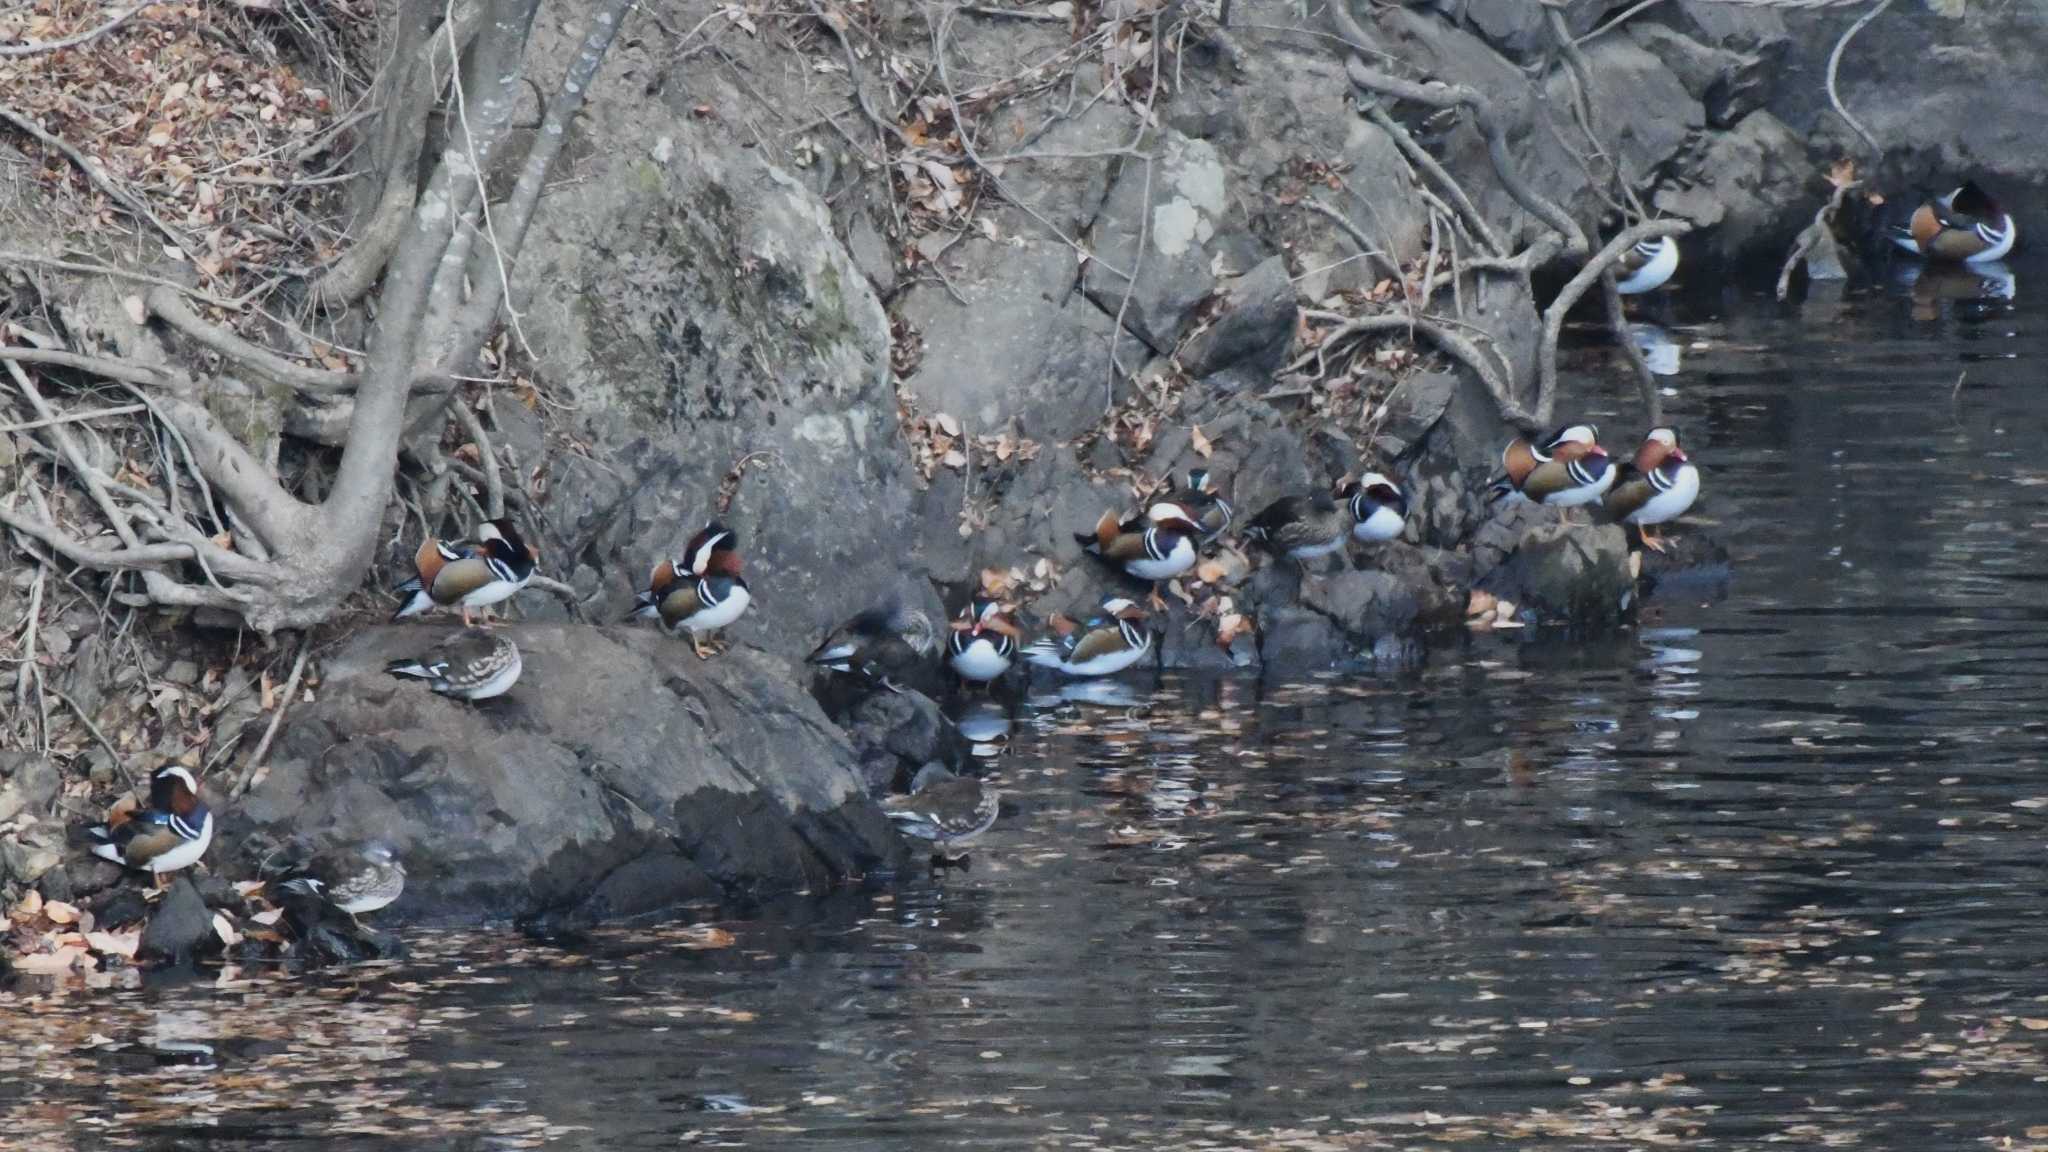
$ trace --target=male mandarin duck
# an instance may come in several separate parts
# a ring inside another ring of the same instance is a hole
[[[1083,548],[1135,578],[1153,583],[1151,598],[1155,606],[1164,606],[1158,592],[1159,583],[1176,578],[1194,567],[1198,556],[1197,544],[1204,531],[1184,507],[1171,502],[1152,503],[1143,517],[1119,521],[1114,513],[1105,512],[1091,533],[1075,533]]]
[[[499,604],[524,589],[535,573],[539,553],[523,541],[513,520],[506,518],[485,521],[478,529],[476,541],[443,541],[431,538],[423,542],[413,558],[417,575],[395,590],[410,597],[394,616],[394,620],[421,614],[435,607],[459,606],[465,626],[472,624],[471,611]]]
[[[1248,523],[1245,529],[1246,537],[1261,542],[1269,551],[1299,563],[1327,556],[1341,550],[1354,525],[1347,504],[1341,504],[1330,492],[1320,489],[1305,495],[1288,495],[1272,502]]]
[[[1228,530],[1234,518],[1234,508],[1222,494],[1209,469],[1192,469],[1187,473],[1184,485],[1167,497],[1166,503],[1176,505],[1189,512],[1201,531],[1200,544],[1208,545]]]
[[[713,520],[694,536],[679,555],[659,561],[650,574],[648,588],[637,595],[632,617],[658,619],[669,633],[688,632],[694,653],[702,660],[712,654],[702,639],[736,622],[751,604],[751,592],[742,575],[735,532]]]
[[[886,797],[883,802],[884,813],[908,836],[932,843],[934,858],[950,862],[964,859],[969,845],[994,826],[1000,810],[999,792],[973,776],[955,775],[937,762],[925,765],[913,778],[910,794]]]
[[[961,680],[971,683],[990,683],[1002,677],[1011,667],[1022,633],[1015,621],[1004,611],[1001,603],[992,598],[977,595],[953,623],[948,643],[948,664]]]
[[[1904,224],[1893,225],[1888,234],[1895,244],[1906,251],[1931,260],[1985,263],[2000,260],[2011,251],[2017,237],[2016,223],[1974,180],[1941,197],[1920,204]]]
[[[1405,493],[1397,484],[1381,473],[1371,472],[1340,489],[1340,495],[1347,496],[1353,523],[1350,534],[1358,541],[1368,543],[1384,542],[1399,537],[1405,529],[1409,502]]]
[[[327,902],[352,917],[380,910],[394,903],[404,892],[407,874],[394,849],[384,842],[371,842],[355,848],[320,856],[275,885],[278,892]]]
[[[1152,651],[1153,634],[1145,624],[1147,614],[1128,598],[1110,597],[1102,601],[1102,614],[1081,625],[1056,613],[1049,622],[1056,636],[1035,642],[1024,650],[1025,658],[1035,666],[1053,669],[1073,676],[1092,677],[1113,675],[1136,664]]]
[[[148,804],[85,830],[92,854],[127,868],[154,873],[158,879],[196,863],[206,851],[214,835],[214,817],[199,797],[199,784],[189,769],[176,764],[167,764],[152,774]]]
[[[895,692],[903,691],[901,681],[912,680],[936,650],[937,643],[930,617],[921,611],[893,601],[861,612],[832,630],[807,657],[807,662],[833,671],[857,674]]]
[[[1663,236],[1640,241],[1623,254],[1616,266],[1618,293],[1625,295],[1649,293],[1667,283],[1679,265],[1679,247],[1675,237]]]
[[[1597,502],[1615,482],[1615,467],[1597,441],[1597,427],[1588,423],[1564,426],[1539,444],[1518,436],[1504,448],[1502,456],[1503,474],[1488,484],[1492,499],[1524,500],[1551,507],[1566,508]]]
[[[1650,526],[1672,521],[1689,509],[1699,495],[1700,473],[1681,447],[1676,429],[1658,426],[1647,434],[1635,457],[1603,499],[1604,510],[1617,521],[1636,526],[1643,545],[1661,552],[1665,545],[1649,533]]]
[[[479,701],[500,696],[510,689],[523,672],[523,661],[518,648],[511,640],[472,627],[452,635],[417,656],[392,660],[385,667],[389,675],[422,680],[436,694],[469,701]]]

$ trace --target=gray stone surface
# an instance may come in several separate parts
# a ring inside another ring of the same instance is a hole
[[[1479,586],[1505,600],[1515,602],[1526,616],[1542,623],[1569,622],[1588,624],[1616,624],[1633,605],[1634,583],[1629,571],[1627,543],[1622,528],[1611,525],[1594,526],[1552,521],[1527,529],[1506,561],[1479,581]]]
[[[409,870],[402,914],[413,916],[572,917],[625,907],[640,911],[716,892],[731,895],[814,888],[894,859],[897,840],[861,785],[850,746],[799,687],[797,671],[785,660],[743,646],[707,662],[656,630],[532,625],[507,630],[521,647],[526,673],[508,695],[476,706],[450,701],[382,674],[384,660],[417,647],[430,627],[377,627],[360,632],[328,661],[319,701],[295,710],[275,749],[268,777],[223,823],[221,857],[252,861],[291,836],[314,834],[335,845],[380,837],[396,845]],[[637,876],[658,887],[627,889],[619,876]]]

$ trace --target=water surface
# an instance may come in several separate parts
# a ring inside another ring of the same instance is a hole
[[[2048,681],[2042,443],[2048,340],[2033,270],[2013,301],[1970,302],[1892,290],[1780,309],[1751,300],[1664,309],[1683,356],[1666,405],[1709,476],[1700,516],[1731,553],[1727,578],[1665,587],[1629,631],[1593,639],[1532,630],[1452,637],[1416,673],[1265,683],[1252,679],[1132,681],[1128,701],[1048,701],[1020,716],[1006,754],[992,761],[1007,809],[969,871],[779,905],[746,920],[538,942],[501,934],[416,933],[408,964],[302,977],[241,970],[132,989],[22,988],[0,995],[0,1146],[31,1148],[1038,1148],[1378,1149],[1444,1147],[2048,1147],[2048,931],[2041,860],[2048,835],[2048,732],[2037,709]],[[1586,406],[1618,443],[1639,431],[1632,400],[1620,394]]]

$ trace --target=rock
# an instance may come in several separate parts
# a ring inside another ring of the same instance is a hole
[[[1465,0],[1463,15],[1474,31],[1490,44],[1509,56],[1526,60],[1540,56],[1552,45],[1543,6],[1516,0]]]
[[[1335,623],[1323,614],[1298,605],[1281,602],[1260,605],[1256,618],[1259,640],[1259,655],[1262,665],[1270,669],[1321,670],[1342,663],[1354,654],[1351,646]]]
[[[847,248],[856,265],[869,279],[876,291],[886,296],[894,291],[897,281],[895,265],[887,246],[868,211],[862,209],[853,213],[847,229]]]
[[[1150,145],[1158,154],[1148,177],[1145,164],[1125,163],[1114,184],[1091,236],[1097,257],[1084,267],[1083,290],[1108,315],[1124,312],[1126,326],[1156,353],[1172,352],[1191,321],[1190,310],[1211,292],[1219,276],[1245,272],[1268,255],[1264,247],[1231,219],[1225,162],[1211,143],[1170,131]]]
[[[1703,106],[1664,62],[1625,36],[1608,35],[1584,47],[1590,76],[1586,92],[1604,148],[1631,182],[1644,181],[1681,150],[1691,135],[1705,125]],[[1571,108],[1571,84],[1562,69],[1553,76],[1546,89],[1550,108]],[[1558,127],[1569,134],[1579,131],[1566,119]]]
[[[592,148],[574,195],[544,197],[517,267],[513,292],[544,381],[579,397],[575,435],[594,446],[589,455],[561,452],[548,458],[548,535],[541,556],[571,558],[594,567],[608,596],[602,610],[620,614],[658,556],[677,547],[715,512],[726,472],[749,459],[721,518],[737,531],[757,601],[778,607],[749,613],[731,631],[787,652],[858,608],[859,599],[915,570],[913,554],[872,548],[878,525],[904,522],[914,492],[890,372],[890,324],[867,280],[833,234],[824,204],[804,185],[751,150],[726,147],[689,113],[690,97],[671,85],[660,100],[594,99],[579,126],[608,147]],[[652,163],[644,146],[665,133],[674,136],[674,156],[665,166]]]
[[[743,647],[700,662],[685,644],[651,630],[529,624],[507,630],[522,650],[526,674],[508,695],[478,706],[447,700],[382,675],[383,661],[433,638],[416,626],[363,629],[327,661],[319,701],[295,708],[274,749],[267,777],[224,824],[216,857],[249,862],[311,828],[330,845],[380,839],[393,843],[408,867],[408,888],[398,908],[408,917],[538,918],[613,908],[643,909],[706,890],[693,879],[681,884],[667,859],[679,856],[727,897],[814,888],[896,859],[898,843],[856,775],[853,749],[801,691],[791,662]],[[635,876],[656,886],[637,892]]]
[[[1228,380],[1210,380],[1211,388],[1265,387],[1284,362],[1294,339],[1297,317],[1295,293],[1284,258],[1274,255],[1243,275],[1218,286],[1219,312],[1181,348],[1178,358],[1188,375],[1205,380],[1227,373]]]
[[[26,812],[39,816],[48,814],[62,785],[61,773],[54,763],[43,757],[19,750],[0,751],[0,799],[0,824],[6,824]]]
[[[1468,543],[1478,530],[1493,519],[1494,511],[1487,499],[1487,482],[1498,468],[1500,451],[1516,433],[1499,417],[1498,408],[1482,382],[1461,367],[1434,423],[1395,458],[1396,470],[1405,483],[1410,502],[1410,533],[1422,543],[1445,547]],[[1520,307],[1495,310],[1486,326],[1492,331],[1510,332],[1509,319],[1518,312],[1524,313],[1531,331],[1540,324],[1530,303],[1518,290],[1499,289],[1495,293],[1504,300],[1512,297]],[[1422,414],[1437,406],[1437,394],[1446,390],[1442,380],[1427,381],[1419,410]],[[1413,421],[1402,429],[1402,437],[1412,435]]]
[[[122,885],[113,888],[92,908],[98,924],[109,929],[116,929],[145,922],[149,917],[150,907],[139,891],[132,886]]]
[[[1776,60],[1767,64],[1765,55],[1740,53],[1703,44],[1666,26],[1648,22],[1631,25],[1629,31],[1637,43],[1669,67],[1693,98],[1702,103],[1709,126],[1727,128],[1770,101]]]
[[[35,885],[63,861],[67,848],[65,833],[51,820],[41,820],[0,838],[0,887],[26,887]]]
[[[1780,260],[1791,240],[1808,221],[1827,195],[1821,172],[1808,157],[1804,142],[1773,114],[1758,111],[1727,132],[1706,135],[1697,150],[1678,164],[1682,183],[1666,184],[1652,199],[1658,212],[1688,220],[1703,231],[1685,239],[1689,256],[1733,262]]]
[[[1767,51],[1782,52],[1789,43],[1789,34],[1783,14],[1771,6],[1762,4],[1734,4],[1719,0],[1674,0],[1660,7],[1661,14],[1679,31],[1706,44],[1746,52]]]
[[[1621,528],[1552,522],[1529,528],[1505,563],[1481,578],[1478,585],[1502,599],[1512,601],[1537,622],[1612,626],[1632,606],[1634,585],[1629,568],[1626,539]]]
[[[869,793],[875,795],[901,790],[913,773],[925,763],[936,760],[946,763],[959,763],[958,736],[938,705],[921,691],[909,690],[893,693],[884,689],[864,691],[845,716],[844,729],[857,754]]]
[[[212,915],[188,877],[179,876],[153,910],[141,935],[136,958],[146,963],[182,965],[199,955],[219,947],[219,942],[212,928]]]

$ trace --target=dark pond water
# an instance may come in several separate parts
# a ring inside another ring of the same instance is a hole
[[[1780,310],[1753,301],[1679,308],[1667,319],[1683,353],[1667,404],[1709,477],[1702,513],[1732,552],[1725,584],[1665,589],[1634,629],[1594,641],[1530,631],[1460,637],[1403,677],[1133,683],[1142,704],[1056,702],[1023,718],[997,771],[1007,812],[968,873],[797,903],[715,929],[633,931],[544,945],[505,936],[418,935],[409,965],[294,980],[243,971],[202,983],[0,995],[0,1146],[43,1148],[997,1148],[1854,1147],[1911,1149],[2048,1147],[2048,911],[2042,863],[2048,832],[2048,729],[2037,708],[2048,680],[2043,434],[2048,337],[2040,295],[1987,304],[1940,299],[1922,288]],[[1621,395],[1590,408],[1611,429],[1637,430],[1632,402]]]

